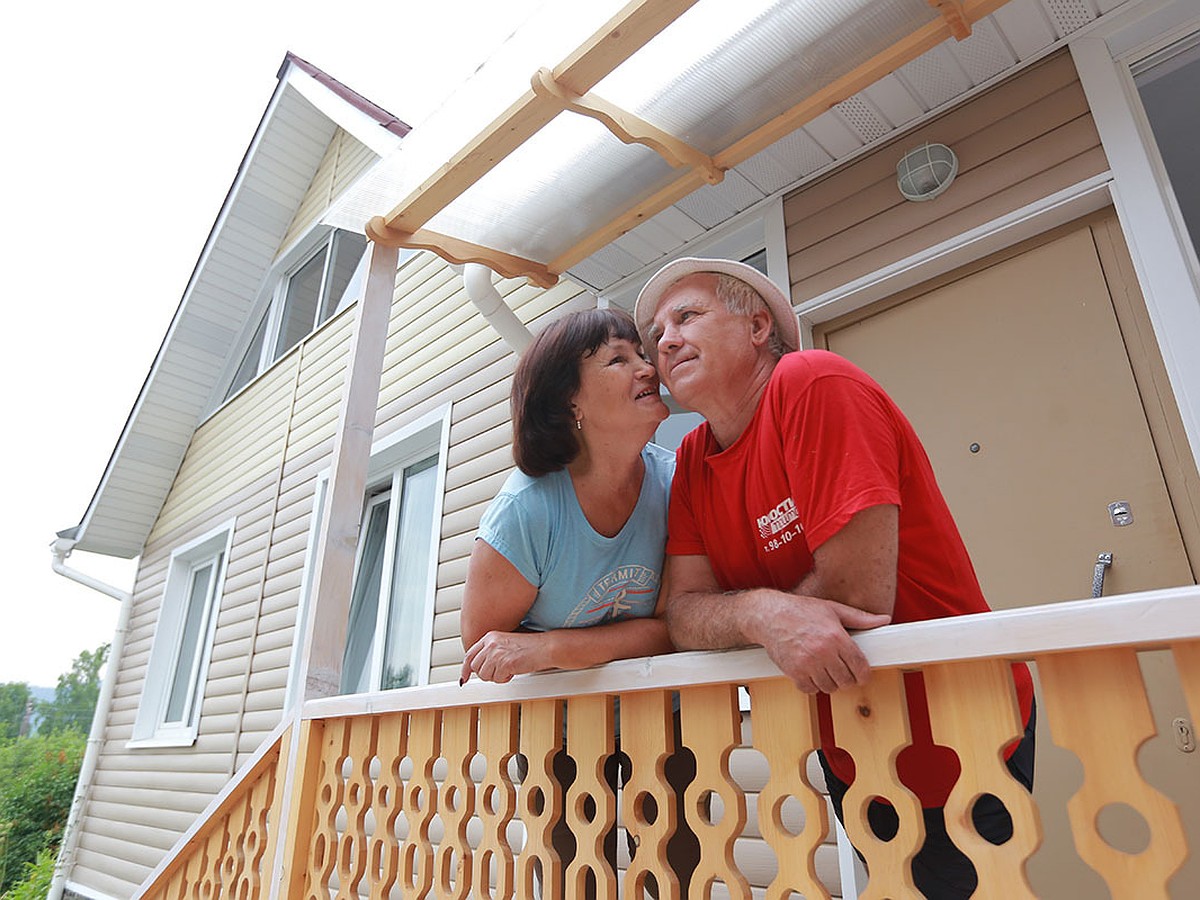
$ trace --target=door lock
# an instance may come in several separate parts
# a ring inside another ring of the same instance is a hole
[[[1118,500],[1108,504],[1107,508],[1113,525],[1117,527],[1121,527],[1129,525],[1133,523],[1133,517],[1130,505],[1128,501]]]

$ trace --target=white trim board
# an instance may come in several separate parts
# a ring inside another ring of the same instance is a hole
[[[383,157],[396,150],[403,139],[387,129],[380,122],[354,106],[294,64],[290,64],[285,77],[287,86],[295,90],[331,121],[365,145],[378,156]]]
[[[1114,61],[1104,40],[1093,38],[1071,44],[1072,55],[1114,177],[1112,196],[1120,222],[1194,458],[1200,458],[1200,351],[1200,278],[1196,270],[1195,255],[1163,173],[1127,63]]]
[[[1104,207],[1112,202],[1110,191],[1111,173],[1103,173],[1038,200],[1021,208],[797,305],[804,347],[812,347],[812,327],[949,272]]]
[[[67,880],[64,885],[65,889],[90,900],[119,900],[119,898],[101,892],[73,881]]]

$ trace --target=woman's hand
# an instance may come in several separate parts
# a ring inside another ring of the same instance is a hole
[[[509,632],[494,630],[488,632],[471,646],[466,653],[460,676],[460,684],[464,684],[473,672],[483,680],[506,684],[515,675],[524,674],[552,667],[544,660],[548,634],[532,632]]]

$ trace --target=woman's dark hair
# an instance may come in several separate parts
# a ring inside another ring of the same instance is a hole
[[[516,464],[525,474],[536,477],[562,469],[578,455],[580,449],[571,401],[580,388],[580,365],[583,358],[592,354],[611,339],[625,339],[640,347],[640,340],[633,318],[621,309],[605,308],[579,311],[554,321],[540,333],[518,362],[511,392],[511,408],[513,424],[513,454]]]

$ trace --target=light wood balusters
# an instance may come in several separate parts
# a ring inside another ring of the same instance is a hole
[[[294,741],[282,726],[145,883],[139,896],[194,900],[461,898],[573,900],[649,897],[651,879],[661,900],[681,897],[666,845],[678,826],[676,801],[663,769],[675,745],[671,707],[678,691],[682,741],[696,758],[696,777],[684,792],[683,809],[702,850],[689,897],[827,898],[841,895],[831,859],[828,801],[807,776],[818,738],[815,700],[766,668],[727,681],[647,687],[561,696],[540,696],[528,685],[558,685],[549,675],[528,681],[516,700],[494,685],[476,691],[494,702],[442,703],[465,694],[399,692],[394,703],[416,699],[411,708],[372,709],[392,701],[377,694],[360,711],[309,714]],[[918,799],[897,781],[895,760],[910,741],[904,671],[923,670],[934,742],[954,750],[962,769],[945,806],[947,830],[980,874],[977,898],[1032,898],[1025,867],[1041,841],[1042,810],[1004,765],[1004,749],[1023,734],[1008,658],[994,658],[875,668],[867,685],[833,694],[831,708],[837,742],[854,758],[856,777],[845,796],[846,829],[869,869],[861,898],[915,897],[910,864],[925,835]],[[1078,855],[1103,878],[1114,898],[1172,897],[1172,879],[1189,852],[1177,802],[1149,785],[1138,767],[1138,749],[1156,732],[1134,646],[1030,653],[1041,679],[1044,702],[1037,740],[1063,747],[1081,761],[1084,781],[1067,806]],[[1139,853],[1107,844],[1097,823],[1105,806],[1130,806],[1146,823],[1150,839]],[[975,833],[970,810],[984,794],[1000,798],[1014,820],[1014,836],[995,846]],[[1200,715],[1200,641],[1188,638],[1169,644],[1191,716]],[[870,830],[865,811],[875,796],[890,800],[900,821],[896,837],[883,841]],[[620,697],[620,742],[631,763],[628,781],[615,795],[604,768],[616,745],[614,699]],[[615,870],[604,850],[616,827],[618,801],[635,849],[623,872]],[[748,686],[754,751],[744,745],[738,684]],[[560,820],[575,836],[574,858],[560,859],[552,837]],[[577,772],[565,790],[555,776],[555,756],[565,748]],[[742,768],[753,755],[761,775],[730,774],[736,749]],[[747,820],[747,792],[758,789],[757,823]],[[763,844],[773,853],[775,867],[763,875]],[[757,866],[755,889],[739,863]]]

